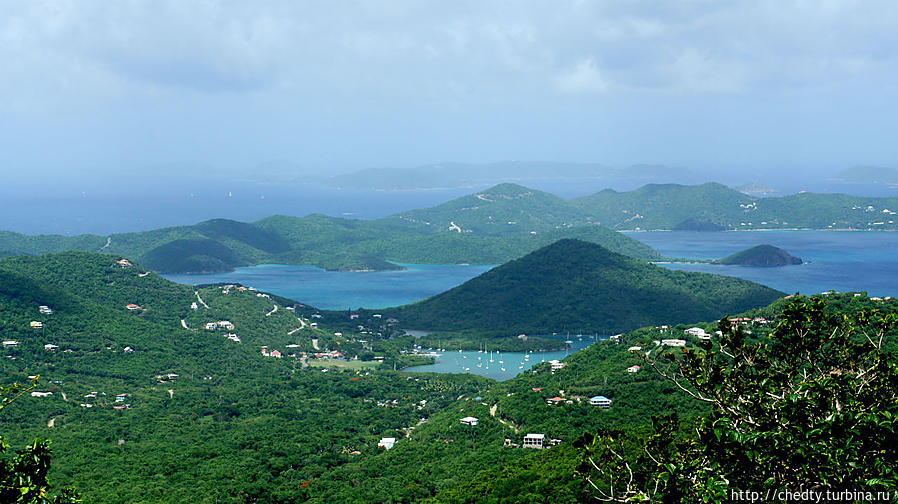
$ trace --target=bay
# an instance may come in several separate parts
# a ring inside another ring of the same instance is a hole
[[[205,274],[165,274],[165,278],[183,284],[194,285],[224,282],[250,286],[322,309],[333,310],[345,310],[361,308],[385,308],[414,302],[448,290],[492,268],[492,265],[435,265],[398,263],[407,269],[392,271],[356,272],[328,271],[313,266],[268,264],[237,268],[232,272]]]
[[[439,355],[434,363],[406,368],[404,371],[415,372],[463,373],[471,373],[502,381],[509,379],[530,369],[535,365],[553,360],[561,360],[568,355],[584,348],[598,340],[606,339],[607,336],[590,336],[571,336],[571,342],[566,350],[538,352],[520,352],[440,351],[436,351]]]

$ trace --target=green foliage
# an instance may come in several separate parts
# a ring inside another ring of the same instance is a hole
[[[832,312],[821,299],[797,298],[783,307],[781,319],[770,337],[752,342],[741,326],[721,319],[719,344],[708,342],[681,352],[654,353],[645,361],[689,396],[710,405],[712,412],[696,421],[694,435],[676,440],[676,418],[656,419],[654,433],[640,450],[624,450],[618,433],[602,432],[585,443],[583,474],[599,499],[619,501],[728,502],[732,491],[764,491],[774,489],[829,491],[889,491],[898,487],[898,454],[892,448],[898,440],[896,421],[898,417],[898,362],[883,344],[894,337],[898,316],[892,310],[864,307],[852,313]]]
[[[9,447],[0,434],[0,502],[20,504],[64,504],[81,502],[77,493],[71,489],[65,489],[55,496],[49,496],[48,474],[50,469],[52,453],[48,441],[34,440],[24,449],[9,455]],[[29,387],[16,383],[7,386],[0,386],[0,412],[24,394],[34,390],[38,378],[33,378]]]
[[[789,254],[785,250],[769,245],[764,244],[755,246],[733,254],[717,261],[716,263],[728,265],[739,265],[750,266],[771,267],[789,265],[802,264],[802,260]]]
[[[850,196],[842,194],[824,194],[802,193],[779,197],[755,198],[717,183],[707,183],[695,186],[672,184],[650,184],[630,192],[619,192],[608,190],[573,200],[572,204],[594,220],[614,229],[673,229],[683,224],[697,221],[735,230],[804,228],[811,229],[898,229],[895,219],[882,211],[898,209],[898,198],[879,198]]]
[[[783,293],[748,281],[716,275],[675,271],[640,262],[609,251],[600,246],[576,240],[562,240],[554,244],[496,268],[444,293],[410,305],[384,311],[400,320],[402,327],[431,330],[459,330],[504,331],[506,336],[515,336],[520,333],[546,334],[553,332],[597,332],[606,334],[652,324],[673,323],[711,319],[770,303]]]

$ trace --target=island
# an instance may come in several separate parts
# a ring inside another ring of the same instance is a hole
[[[793,256],[783,249],[767,244],[762,244],[736,253],[714,262],[715,264],[748,266],[757,267],[777,267],[781,266],[802,264],[804,262],[800,258]]]

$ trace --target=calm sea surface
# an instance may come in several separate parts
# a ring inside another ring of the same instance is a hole
[[[596,336],[579,336],[571,335],[568,349],[560,351],[523,353],[519,352],[439,351],[435,351],[440,355],[434,364],[411,367],[404,370],[413,371],[451,373],[469,373],[476,374],[500,381],[509,379],[529,369],[534,365],[556,359],[560,360],[568,355],[581,349],[596,341]],[[608,336],[598,336],[602,340]]]
[[[668,264],[662,265],[672,269],[707,272],[739,277],[766,285],[788,293],[812,294],[832,289],[839,291],[865,291],[872,296],[898,296],[898,232],[801,231],[756,231],[752,232],[640,232],[627,234],[652,247],[669,258],[717,259],[759,244],[769,244],[782,248],[806,262],[802,265],[767,268],[702,264]]]
[[[470,266],[401,264],[407,269],[398,271],[354,272],[328,271],[311,266],[283,265],[264,265],[237,268],[234,272],[190,275],[162,275],[170,280],[180,283],[193,285],[222,282],[243,284],[305,303],[322,309],[335,310],[390,307],[410,303],[439,293],[452,288],[492,268],[491,264]]]

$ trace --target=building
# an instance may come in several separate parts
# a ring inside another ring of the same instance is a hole
[[[698,327],[695,327],[684,330],[685,333],[696,337],[701,340],[710,340],[710,335],[703,329]]]
[[[554,371],[559,370],[565,367],[566,363],[561,362],[558,360],[551,360],[549,362],[551,366],[551,370]]]
[[[141,308],[139,305],[131,303],[131,304],[126,305],[126,308],[130,311],[134,311],[141,310]]]
[[[523,440],[523,447],[528,448],[543,449],[544,445],[545,438],[545,434],[538,434],[530,433],[525,436]]]
[[[9,348],[10,347],[17,347],[19,343],[18,341],[8,340],[6,340],[2,342],[3,347]]]
[[[53,393],[51,392],[45,392],[33,391],[35,392],[31,392],[31,396],[36,397],[47,397],[53,395]]]
[[[479,421],[476,417],[469,416],[461,419],[460,420],[461,423],[465,425],[474,426],[478,425]]]
[[[127,259],[123,258],[115,262],[121,267],[124,268],[131,267],[132,263]]]
[[[627,350],[630,352],[637,352],[642,350],[642,347],[640,346],[632,346]]]
[[[42,322],[36,321],[31,321],[30,323],[30,327],[33,329],[42,329],[43,325],[42,326]]]
[[[684,347],[686,343],[686,340],[676,339],[664,339],[660,341],[662,345],[672,347]]]
[[[378,444],[378,448],[383,448],[387,450],[391,449],[394,445],[396,442],[396,438],[382,438]]]
[[[565,400],[564,398],[558,396],[547,399],[547,404],[552,405],[563,403]]]
[[[53,313],[52,309],[45,305],[41,305],[40,307],[39,305],[39,311],[40,313],[45,315],[49,315]]]
[[[636,365],[630,366],[632,367],[627,368],[628,373],[635,373],[639,371],[640,367],[641,366]]]
[[[595,396],[590,399],[590,404],[598,407],[604,409],[609,409],[611,405],[611,400],[604,396],[598,395],[600,396]]]
[[[54,351],[58,349],[59,348],[57,345],[53,344],[45,344],[44,347],[45,350],[50,351]]]

